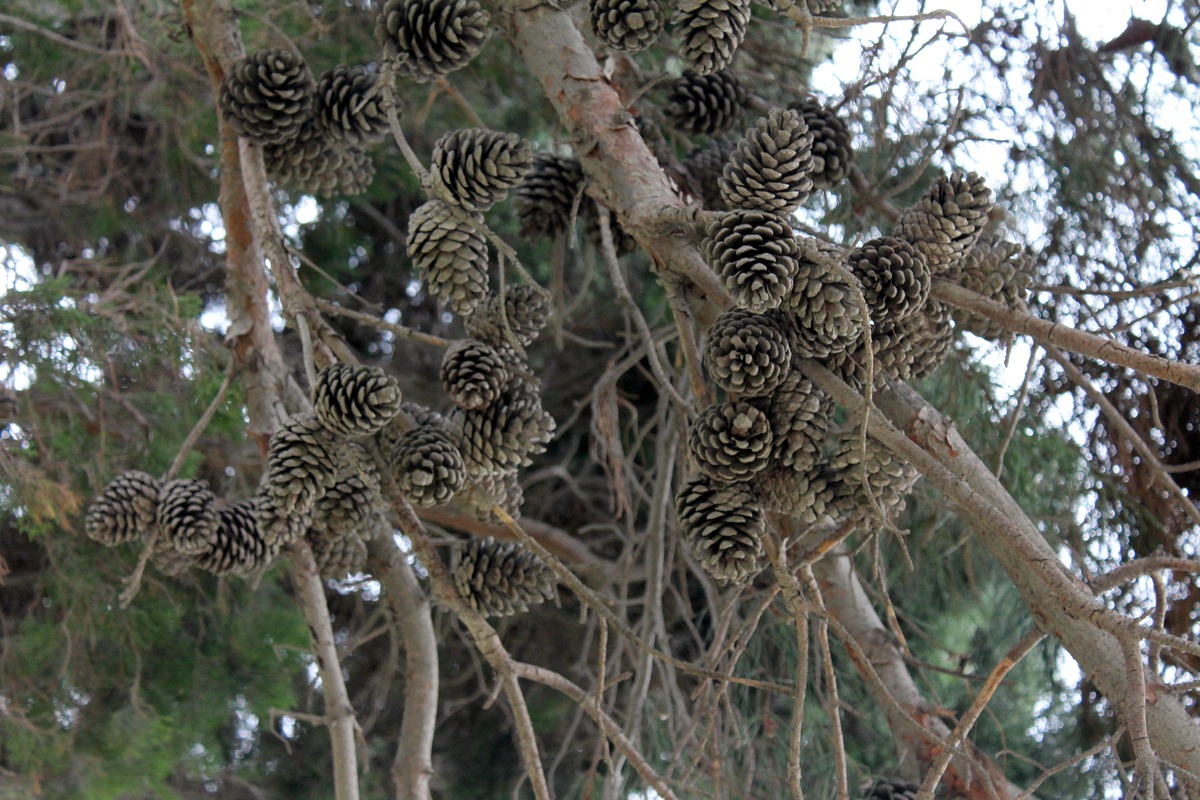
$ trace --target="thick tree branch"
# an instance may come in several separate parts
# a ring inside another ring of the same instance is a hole
[[[934,298],[984,317],[1015,333],[1029,335],[1042,344],[1055,346],[1108,363],[1121,366],[1183,386],[1200,393],[1200,366],[1170,360],[1131,348],[1115,340],[1060,324],[1043,320],[1025,311],[1014,309],[945,280],[934,280],[931,294]]]
[[[370,573],[381,584],[405,649],[404,709],[399,740],[391,771],[396,800],[430,800],[430,779],[433,775],[432,748],[439,698],[438,645],[433,628],[430,604],[412,569],[392,540],[390,534],[368,542]]]
[[[878,394],[881,409],[870,414],[869,434],[917,468],[948,498],[960,507],[964,519],[976,529],[982,541],[1018,589],[1040,628],[1060,640],[1102,692],[1122,709],[1128,686],[1119,636],[1137,630],[1154,639],[1154,633],[1098,603],[1086,586],[1062,566],[1048,543],[991,472],[966,444],[952,424],[907,385],[897,384]],[[1195,773],[1200,765],[1200,730],[1177,700],[1162,694],[1146,710],[1150,740],[1161,759]],[[857,392],[819,365],[804,361],[803,372],[853,413],[860,411],[864,402]]]
[[[264,247],[272,254],[277,281],[282,287],[294,273],[283,252],[282,238],[273,235],[264,215],[277,227],[274,211],[266,197],[266,181],[259,148],[239,139],[220,119],[222,170],[219,200],[227,234],[227,307],[231,322],[228,334],[234,344],[235,364],[245,387],[251,428],[260,435],[264,452],[267,440],[286,415],[284,400],[289,388],[288,375],[270,325],[267,276],[264,261]],[[292,547],[293,575],[309,627],[321,676],[334,762],[335,797],[339,800],[358,800],[355,718],[340,668],[322,582],[310,549],[302,539]],[[227,70],[244,54],[237,19],[229,0],[184,0],[183,12],[216,94]],[[306,398],[293,392],[292,407],[304,406]]]
[[[507,19],[506,34],[557,111],[586,174],[592,179],[590,192],[617,214],[620,224],[650,255],[657,267],[685,279],[710,298],[728,306],[728,295],[689,239],[674,226],[665,227],[658,221],[663,211],[684,206],[639,133],[628,110],[567,12],[545,3],[519,7],[516,3],[500,6]]]

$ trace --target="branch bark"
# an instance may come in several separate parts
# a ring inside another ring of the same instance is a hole
[[[969,447],[951,423],[908,386],[898,383],[876,394],[880,404],[870,412],[869,434],[919,469],[951,501],[958,505],[967,521],[1016,586],[1040,629],[1057,638],[1079,663],[1085,673],[1118,708],[1127,708],[1128,684],[1120,636],[1139,630],[1132,620],[1115,613],[1096,600],[1083,582],[1063,568],[1052,548],[988,468]],[[1146,705],[1147,726],[1154,749],[1163,760],[1194,773],[1200,765],[1200,730],[1176,698],[1158,692],[1154,702]],[[803,372],[853,413],[860,412],[865,404],[857,392],[819,365],[804,361]]]
[[[396,800],[430,800],[430,781],[433,775],[432,747],[438,707],[439,683],[437,642],[433,628],[430,604],[412,569],[388,535],[368,542],[370,572],[381,584],[405,648],[404,708],[398,745],[391,770]]]
[[[934,280],[931,294],[934,298],[979,315],[996,323],[1015,333],[1029,335],[1044,345],[1055,346],[1109,363],[1121,366],[1183,386],[1200,394],[1200,366],[1188,364],[1159,357],[1129,347],[1113,339],[1038,318],[1027,312],[1014,309],[944,280]]]

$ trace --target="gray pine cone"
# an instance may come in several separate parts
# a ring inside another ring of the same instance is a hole
[[[265,473],[260,484],[253,511],[257,522],[257,527],[272,558],[283,548],[297,540],[307,531],[312,520],[315,499],[305,508],[297,508],[295,513],[286,513],[281,510],[268,487],[267,479],[269,474]],[[320,488],[322,494],[328,488]]]
[[[916,800],[920,789],[919,784],[899,781],[877,779],[872,781],[866,787],[866,794],[864,800]]]
[[[94,500],[88,510],[85,521],[85,531],[88,538],[110,547],[147,536],[156,530],[159,498],[161,485],[157,479],[147,473],[136,470],[130,470],[121,474],[107,485],[102,494]]]
[[[524,349],[532,344],[546,324],[549,313],[549,307],[545,294],[535,286],[523,284],[507,287],[504,294],[502,315],[500,296],[491,294],[468,318],[465,325],[468,335],[499,350],[512,347],[514,342]]]
[[[990,189],[986,186],[982,177],[973,172],[964,174],[957,171],[948,176],[939,177],[918,201],[903,212],[895,227],[895,235],[908,241],[924,253],[936,277],[973,246],[987,222],[992,206]]]
[[[490,406],[475,410],[454,409],[450,417],[461,429],[460,449],[470,475],[491,472],[504,472],[514,468],[528,466],[531,462],[530,456],[544,452],[555,431],[555,421],[543,408],[538,392],[518,376],[509,380],[499,398]]]
[[[706,210],[724,211],[729,209],[721,193],[719,183],[724,169],[737,144],[732,140],[720,138],[709,141],[704,145],[693,150],[686,156],[682,164],[688,179],[687,184],[689,192],[697,198]]]
[[[758,210],[786,217],[802,205],[810,195],[814,184],[810,176],[814,166],[811,152],[813,138],[800,114],[789,109],[775,109],[755,123],[737,143],[723,171],[719,184],[723,199],[730,208]]]
[[[757,314],[738,308],[731,308],[721,314],[709,329],[703,357],[704,363],[711,378],[728,392],[744,397],[754,397],[772,394],[787,375],[790,365],[791,354],[786,332],[773,317]]]
[[[679,43],[679,53],[687,65],[698,75],[708,75],[728,66],[745,36],[746,26],[751,14],[750,0],[676,0],[672,20]]]
[[[498,506],[514,520],[520,518],[523,501],[523,493],[517,470],[511,469],[506,471],[478,473],[469,477],[465,485],[454,497],[455,504],[471,517],[490,524],[500,524],[503,520],[493,511],[493,506]]]
[[[584,180],[584,174],[579,159],[541,151],[535,156],[530,170],[523,181],[513,190],[513,206],[524,236],[554,238],[567,231],[571,221],[571,213]]]
[[[739,306],[754,312],[762,312],[777,307],[792,291],[800,250],[788,222],[777,215],[756,211],[740,211],[727,214],[710,224],[704,248],[709,263]]]
[[[731,70],[722,69],[703,75],[687,70],[670,88],[664,113],[669,123],[679,131],[690,134],[711,136],[729,130],[737,124],[743,113],[746,100],[745,90],[736,75]]]
[[[923,311],[876,332],[873,338],[877,361],[888,376],[904,381],[920,381],[930,376],[947,359],[954,340],[954,332],[948,307],[938,301],[930,300]]]
[[[185,573],[197,564],[196,557],[182,553],[174,547],[173,543],[161,537],[148,544],[150,551],[150,562],[164,575],[170,577],[176,577]]]
[[[365,570],[367,557],[367,545],[355,532],[342,536],[331,536],[311,530],[307,536],[320,577],[327,580],[342,580],[349,576],[361,573]]]
[[[447,349],[444,355],[440,371],[441,382],[446,393],[456,405],[467,410],[483,408],[496,400],[510,376],[501,357],[493,348],[479,341],[468,339],[456,342]]]
[[[315,413],[319,421],[331,432],[339,436],[355,438],[372,435],[383,428],[400,411],[401,391],[395,378],[386,374],[382,368],[356,365],[336,365],[323,369],[318,375],[312,398]]]
[[[829,423],[834,409],[832,399],[796,370],[792,370],[767,400],[766,412],[770,420],[773,444],[772,461],[795,471],[808,471],[820,461]]]
[[[504,198],[509,190],[520,184],[533,165],[533,156],[528,142],[515,134],[479,128],[455,130],[440,137],[435,144],[431,160],[431,172],[435,185],[440,185],[458,205],[472,211],[485,211]]]
[[[240,135],[263,144],[282,144],[295,139],[312,112],[315,84],[312,74],[302,57],[289,49],[272,48],[258,51],[239,59],[225,76],[219,91],[219,104],[227,122]]]
[[[363,148],[329,141],[319,123],[314,118],[306,121],[295,138],[281,144],[266,145],[263,149],[264,166],[268,177],[282,187],[323,196],[342,195],[352,196],[364,193],[373,181],[375,168],[369,154]]]
[[[875,511],[867,493],[874,497],[883,513],[890,518],[903,509],[905,498],[919,478],[919,471],[893,454],[888,448],[869,436],[866,440],[866,458],[864,462],[859,432],[853,431],[840,438],[829,460],[830,470],[840,479],[830,507],[830,513],[869,516]]]
[[[592,0],[589,15],[592,30],[596,37],[615,50],[631,53],[639,52],[655,42],[663,29],[666,19],[666,14],[659,0]]]
[[[195,556],[215,546],[219,517],[216,506],[216,498],[206,481],[191,479],[178,479],[163,483],[159,496],[157,523],[165,540],[170,542],[179,552],[189,556]]]
[[[810,176],[815,189],[829,189],[846,177],[853,159],[853,153],[850,131],[841,119],[814,97],[809,97],[789,104],[789,108],[799,113],[813,138],[811,150],[813,166]]]
[[[387,0],[383,4],[375,27],[376,37],[383,46],[385,57],[395,60],[399,75],[420,83],[445,75],[466,65],[476,56],[491,36],[490,17],[477,0]]]
[[[1033,257],[1025,248],[998,237],[985,234],[961,259],[950,267],[943,277],[965,288],[1015,309],[1023,310],[1033,275]],[[1001,326],[987,319],[955,307],[952,312],[956,324],[969,329],[979,336],[998,341],[1007,340],[1012,334]]]
[[[793,354],[801,357],[822,358],[853,347],[861,338],[865,322],[851,286],[834,269],[841,257],[841,249],[802,236],[797,242],[799,256],[792,289],[782,304],[779,317],[786,322]]]
[[[467,605],[485,616],[508,616],[516,613],[528,611],[530,606],[555,598],[556,578],[552,570],[535,554],[516,542],[501,542],[489,537],[485,539],[474,539],[458,552],[452,571],[457,591]]]
[[[787,515],[804,524],[814,524],[825,515],[834,497],[838,483],[824,464],[816,464],[801,470],[795,469],[779,464],[772,464],[769,468],[755,476],[753,485],[763,507],[770,511]]]
[[[358,145],[374,144],[384,139],[389,129],[388,119],[383,107],[383,94],[377,91],[379,76],[363,66],[338,65],[320,78],[317,85],[314,114],[328,140]]]
[[[260,520],[260,527],[269,541],[279,525],[291,536],[295,527],[277,519],[284,516],[307,527],[316,502],[337,480],[343,457],[343,444],[312,412],[292,416],[281,425],[269,443],[266,467],[260,489],[259,513],[267,517],[266,523]]]
[[[676,498],[676,509],[681,538],[704,570],[715,579],[723,583],[742,584],[752,578],[759,570],[765,524],[765,515],[751,488],[745,483],[727,484],[713,481],[703,474],[686,481]]]
[[[432,294],[457,314],[468,314],[486,297],[488,285],[488,257],[486,243],[482,233],[460,217],[463,213],[434,198],[425,203],[413,212],[408,221],[407,253]],[[483,224],[482,216],[471,215],[479,224]]]
[[[381,507],[383,501],[380,491],[378,477],[371,469],[361,469],[342,474],[338,482],[331,486],[315,505],[310,529],[329,538],[338,538],[354,534],[365,541],[374,538],[379,532],[383,518]]]
[[[847,259],[847,266],[860,282],[872,321],[877,325],[895,323],[922,310],[928,299],[931,285],[931,274],[924,256],[906,241],[887,237],[867,241],[851,252]]]
[[[772,448],[772,432],[769,418],[765,413],[747,401],[713,403],[693,420],[688,437],[689,449],[699,468],[703,473],[717,481],[735,482],[744,480],[767,467]]]
[[[415,504],[421,506],[445,505],[463,486],[466,479],[466,469],[461,453],[448,432],[440,426],[415,427],[400,438],[390,456],[390,464],[392,473],[403,492]]]
[[[232,575],[245,576],[254,574],[266,566],[275,553],[271,551],[258,528],[257,501],[252,498],[226,507],[219,512],[219,522],[213,546],[195,556],[195,566],[214,575]]]

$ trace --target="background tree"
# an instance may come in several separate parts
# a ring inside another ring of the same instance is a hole
[[[0,330],[3,493],[0,497],[0,797],[550,797],[905,796],[1200,797],[1196,622],[1196,185],[1195,138],[1177,121],[1196,117],[1195,8],[1134,16],[1119,37],[1090,42],[1066,9],[995,3],[972,28],[942,12],[874,18],[873,3],[599,2],[566,7],[461,1],[323,5],[205,1],[47,4],[20,1],[0,14],[0,240],[7,269]],[[172,506],[155,487],[148,517],[105,515],[145,487],[201,479],[220,500]],[[521,577],[527,601],[558,597],[503,617]],[[475,151],[495,170],[482,177],[458,168]],[[311,490],[314,508],[270,506]],[[382,371],[320,372],[338,362]]]

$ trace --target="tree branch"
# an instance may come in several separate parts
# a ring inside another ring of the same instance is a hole
[[[389,525],[388,536],[375,538],[368,543],[370,573],[383,586],[392,616],[405,647],[404,709],[398,745],[391,770],[396,800],[430,800],[430,779],[433,775],[432,748],[439,698],[438,645],[433,628],[430,604],[411,567],[391,538]]]
[[[1014,309],[945,280],[934,280],[930,296],[956,307],[972,312],[992,321],[1015,333],[1028,335],[1044,345],[1055,346],[1108,363],[1121,366],[1183,386],[1200,393],[1200,366],[1169,360],[1131,348],[1115,340],[1060,324],[1040,319],[1026,311]]]

